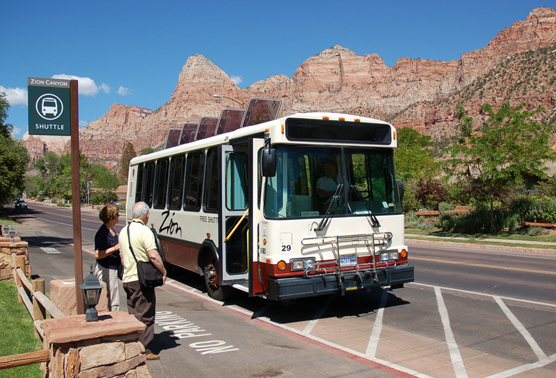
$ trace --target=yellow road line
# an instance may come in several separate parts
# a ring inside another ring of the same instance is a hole
[[[483,264],[469,263],[450,261],[426,258],[411,256],[409,260],[427,261],[439,263],[443,264],[460,265],[475,267],[488,268],[493,269],[513,271],[518,271],[522,272],[543,274],[552,275],[556,275],[556,272],[552,271],[535,270],[527,269],[506,267],[493,265]]]

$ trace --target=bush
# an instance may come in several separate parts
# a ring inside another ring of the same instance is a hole
[[[516,216],[515,215],[507,219],[507,225],[509,233],[514,233],[518,230],[519,226],[519,223]]]
[[[438,205],[438,209],[441,214],[445,213],[448,210],[452,210],[456,207],[448,203],[444,202],[440,202]]]
[[[456,226],[457,222],[456,221],[457,215],[453,214],[451,214],[441,213],[441,215],[439,221],[439,227],[443,229],[442,230],[450,232],[453,231]]]
[[[486,208],[480,208],[468,214],[457,215],[449,214],[443,214],[440,220],[440,225],[444,231],[453,231],[472,234],[475,233],[490,233],[490,227],[491,221],[490,210]],[[498,233],[502,231],[504,227],[504,214],[499,210],[494,210],[494,233]]]
[[[527,227],[520,230],[520,234],[530,236],[538,236],[545,235],[549,233],[549,231],[544,228],[540,227]]]

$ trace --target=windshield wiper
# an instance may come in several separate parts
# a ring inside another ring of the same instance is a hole
[[[332,217],[334,216],[336,207],[334,206],[335,202],[340,201],[340,197],[339,193],[342,191],[344,184],[338,184],[335,192],[331,200],[326,212],[318,226],[315,230],[316,231],[323,231],[324,229],[327,225]]]
[[[351,185],[351,188],[357,195],[362,202],[364,207],[367,211],[373,227],[380,227],[380,224],[377,218],[372,212],[372,211],[365,206],[365,201],[359,192],[356,188],[355,185]]]

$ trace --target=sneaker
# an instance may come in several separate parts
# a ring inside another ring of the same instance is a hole
[[[147,354],[146,355],[146,359],[149,360],[156,360],[160,359],[159,355],[155,354],[151,352]]]

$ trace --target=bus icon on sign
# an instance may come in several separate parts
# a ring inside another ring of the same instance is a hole
[[[51,93],[46,93],[39,97],[36,102],[35,106],[36,112],[40,117],[48,121],[52,121],[55,120],[61,116],[63,112],[63,103],[59,97]]]
[[[47,114],[49,114],[55,117],[58,115],[58,106],[55,98],[47,97],[42,99],[41,112],[43,116],[47,116]]]

